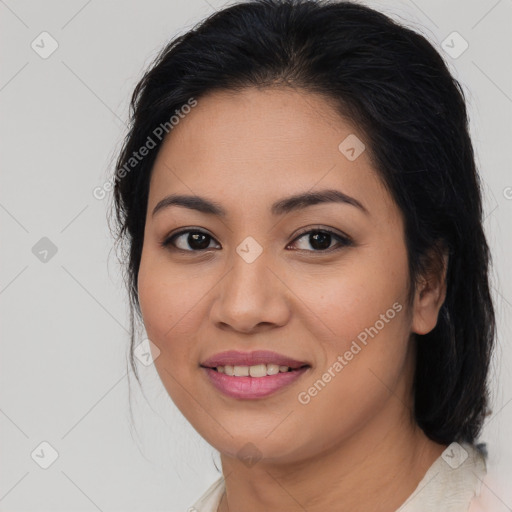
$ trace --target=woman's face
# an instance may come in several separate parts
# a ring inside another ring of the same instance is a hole
[[[194,427],[212,445],[226,455],[263,457],[278,461],[294,461],[318,454],[368,428],[383,434],[401,424],[408,411],[414,355],[409,349],[410,332],[427,332],[435,325],[436,317],[407,308],[408,267],[402,216],[372,167],[362,133],[335,114],[323,97],[287,89],[249,89],[236,93],[216,92],[203,98],[174,128],[161,147],[152,174],[138,284],[140,304],[148,337],[161,351],[154,364],[172,400]],[[156,205],[169,195],[195,196],[214,204],[223,214],[208,212],[202,202],[166,205],[153,214]],[[325,196],[322,201],[290,200],[291,196],[318,194]],[[217,354],[237,350],[240,359],[220,359]],[[283,373],[288,358],[304,368]],[[250,359],[244,357],[255,351],[270,351],[276,354]],[[161,244],[172,235],[187,230],[165,246]],[[205,367],[220,365],[219,371]]]

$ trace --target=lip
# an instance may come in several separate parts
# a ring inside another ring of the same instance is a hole
[[[264,398],[290,385],[298,379],[306,372],[311,369],[311,365],[306,362],[302,362],[275,352],[263,350],[259,350],[251,352],[229,351],[216,354],[207,359],[200,364],[201,369],[206,375],[210,383],[219,391],[232,398],[243,399],[257,399]],[[291,367],[291,371],[260,377],[244,377],[230,376],[215,370],[216,366],[252,366],[258,364],[274,364]]]
[[[304,373],[311,369],[309,366],[295,370],[286,372],[282,372],[275,375],[268,375],[264,377],[242,377],[230,376],[218,372],[212,368],[202,367],[201,370],[205,372],[211,384],[219,391],[232,398],[243,399],[257,399],[264,398],[291,384],[301,377]]]
[[[287,366],[293,369],[297,369],[305,365],[310,366],[307,362],[296,360],[292,358],[272,351],[260,350],[249,352],[245,352],[232,350],[213,355],[201,363],[200,366],[208,368],[212,368],[229,365],[232,366],[251,366],[259,364],[275,364],[283,366]]]

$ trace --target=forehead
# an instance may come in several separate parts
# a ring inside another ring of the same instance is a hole
[[[217,91],[197,100],[197,105],[176,124],[163,142],[153,168],[148,209],[152,209],[166,193],[182,193],[221,198],[228,202],[243,195],[249,203],[269,202],[291,194],[319,189],[335,188],[351,196],[360,197],[360,203],[372,203],[375,209],[377,196],[389,207],[389,200],[364,146],[364,135],[337,113],[332,102],[319,95],[287,88],[258,89],[251,88],[236,92]],[[357,151],[356,155],[345,152],[352,146]]]
[[[172,152],[179,158],[180,149],[195,149],[194,154],[187,157],[202,159],[205,154],[221,158],[226,156],[231,160],[258,160],[270,158],[281,161],[321,152],[337,156],[339,137],[356,131],[349,123],[337,114],[332,103],[322,96],[287,88],[247,88],[240,91],[215,91],[197,100],[197,106],[181,119],[166,139],[162,150]]]

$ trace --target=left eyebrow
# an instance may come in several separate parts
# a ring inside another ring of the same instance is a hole
[[[338,203],[347,204],[356,207],[369,216],[369,211],[356,199],[336,189],[327,189],[316,192],[309,192],[292,196],[276,202],[272,205],[271,209],[272,215],[280,215],[308,207],[313,205],[325,203]]]
[[[351,205],[359,209],[367,215],[369,215],[369,211],[358,200],[335,189],[327,189],[316,192],[308,192],[295,195],[285,198],[274,203],[271,207],[271,213],[276,216],[288,213],[318,204],[327,203],[339,203]],[[206,214],[213,215],[225,218],[227,214],[226,210],[218,203],[202,197],[193,195],[179,195],[173,194],[162,199],[155,207],[152,213],[152,217],[159,211],[174,205],[198,211]]]

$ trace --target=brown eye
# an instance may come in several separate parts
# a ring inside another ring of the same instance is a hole
[[[173,235],[162,242],[162,246],[167,247],[171,245],[176,249],[189,252],[194,252],[203,251],[209,248],[210,243],[214,238],[204,232],[196,230],[185,230],[187,231],[182,231]]]
[[[331,252],[353,244],[352,240],[347,236],[343,236],[327,229],[315,229],[304,232],[294,240],[294,244],[303,239],[303,243],[304,247],[300,247],[296,250],[311,252]],[[213,248],[209,245],[214,239],[212,236],[205,232],[198,230],[183,230],[167,238],[161,243],[162,247],[185,252],[201,252]],[[332,244],[337,241],[337,246]],[[309,250],[308,245],[313,249]]]
[[[314,229],[316,230],[311,230],[304,233],[293,241],[296,242],[301,239],[305,239],[304,246],[308,245],[314,249],[312,251],[306,247],[299,247],[299,250],[305,250],[311,252],[329,252],[333,248],[331,245],[333,241],[338,241],[338,247],[334,246],[335,250],[342,247],[352,245],[352,241],[347,237],[338,234],[326,229]]]

